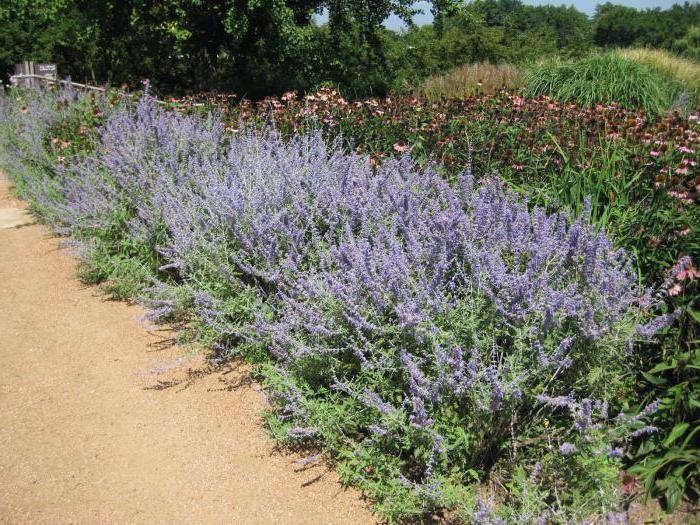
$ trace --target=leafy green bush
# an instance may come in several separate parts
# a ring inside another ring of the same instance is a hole
[[[692,60],[700,61],[700,26],[691,26],[684,37],[675,41],[673,44],[673,50]]]
[[[635,462],[630,472],[638,476],[643,483],[646,497],[660,497],[668,510],[673,511],[678,507],[684,497],[695,501],[700,495],[700,298],[698,294],[700,288],[699,273],[691,258],[685,256],[674,266],[662,287],[668,291],[670,304],[680,314],[678,322],[672,327],[665,331],[658,342],[641,352],[648,369],[641,373],[639,390],[645,394],[645,401],[657,403],[658,409],[646,418],[647,423],[662,429],[658,434],[644,438],[633,453]]]
[[[657,427],[670,429],[669,433],[663,433],[658,436],[646,437],[637,450],[635,456],[636,464],[629,469],[630,473],[638,475],[644,485],[645,495],[652,497],[662,496],[667,509],[672,512],[677,508],[685,495],[696,500],[700,494],[700,350],[696,349],[673,354],[643,374],[643,378],[650,388],[649,397],[655,397],[659,407],[658,411],[647,419]]]

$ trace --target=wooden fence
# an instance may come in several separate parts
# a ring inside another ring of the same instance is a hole
[[[62,80],[57,78],[55,65],[49,64],[35,64],[31,62],[25,62],[16,66],[15,70],[15,74],[10,77],[10,82],[13,87],[30,88],[47,87],[53,85],[70,85],[76,88],[92,91],[101,92],[106,92],[107,88],[80,83],[67,80]],[[123,97],[130,98],[134,95],[122,91],[114,90],[118,95]],[[159,104],[164,104],[166,102],[153,98]]]
[[[15,73],[10,79],[13,84],[24,87],[34,87],[38,85],[44,85],[49,82],[57,81],[57,68],[55,64],[48,64],[36,63],[29,61],[25,61],[15,66]]]
[[[37,74],[16,74],[10,77],[11,84],[17,87],[35,87],[49,85],[71,85],[74,87],[101,92],[105,92],[106,88],[79,83],[65,80],[61,80]],[[131,96],[131,95],[124,93],[119,94],[126,96]]]

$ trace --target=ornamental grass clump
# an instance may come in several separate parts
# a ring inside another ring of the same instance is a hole
[[[677,83],[658,72],[635,60],[614,52],[589,56],[574,62],[546,61],[533,67],[527,78],[529,96],[550,96],[562,102],[573,102],[584,107],[615,104],[630,110],[642,109],[651,116],[659,116],[669,109],[679,89]]]
[[[443,75],[434,76],[427,79],[416,88],[415,93],[426,97],[431,100],[435,100],[443,98],[464,98],[484,93],[491,94],[501,90],[516,90],[524,87],[525,73],[521,68],[508,64],[491,64],[486,62],[466,65],[461,66]]]
[[[617,55],[634,61],[656,71],[668,79],[668,83],[675,83],[682,90],[688,93],[691,109],[696,109],[696,105],[700,100],[700,65],[698,61],[682,57],[665,50],[649,48],[629,48],[616,51]]]
[[[618,398],[631,389],[631,342],[649,336],[673,319],[670,315],[643,323],[654,300],[639,285],[630,258],[590,225],[587,210],[578,217],[544,211],[494,177],[475,180],[469,168],[451,185],[431,166],[417,168],[408,155],[375,166],[367,156],[343,153],[341,139],[329,144],[319,132],[284,139],[273,130],[225,132],[217,116],[202,119],[165,111],[145,96],[134,109],[124,105],[107,119],[90,149],[54,168],[50,180],[57,193],[48,201],[54,226],[81,246],[94,281],[114,281],[118,295],[141,298],[152,310],[151,319],[183,321],[224,357],[237,352],[255,361],[271,403],[267,419],[271,432],[283,442],[324,449],[336,458],[342,479],[368,492],[384,519],[401,520],[447,510],[469,522],[579,522],[620,509],[617,478],[626,439],[655,430],[619,413]]]

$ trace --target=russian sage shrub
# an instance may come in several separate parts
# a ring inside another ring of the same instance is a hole
[[[0,165],[8,177],[12,180],[19,195],[29,200],[34,210],[46,221],[52,222],[55,217],[55,209],[60,199],[61,178],[58,173],[68,158],[79,153],[83,148],[83,144],[70,141],[64,132],[65,128],[72,127],[87,120],[86,116],[90,114],[89,120],[96,120],[95,112],[100,116],[109,111],[108,101],[103,97],[77,92],[69,86],[61,89],[47,89],[13,90],[10,94],[0,93]]]
[[[339,427],[354,482],[376,491],[374,479],[394,479],[396,492],[422,500],[422,512],[450,502],[471,477],[483,480],[500,465],[536,464],[565,487],[556,502],[584,514],[615,506],[616,471],[612,440],[622,438],[620,419],[608,420],[608,407],[622,388],[632,340],[648,329],[637,324],[651,302],[648,291],[638,288],[630,259],[607,240],[603,232],[593,232],[584,215],[571,222],[564,214],[547,214],[491,179],[475,184],[467,171],[453,190],[430,170],[413,176],[421,182],[384,197],[398,205],[382,221],[362,220],[353,228],[345,228],[339,243],[320,253],[319,265],[284,283],[273,302],[274,316],[258,315],[258,330],[279,362],[270,381],[289,392],[277,398],[285,432],[290,439],[338,440]],[[543,499],[542,516],[562,517],[552,493]],[[385,501],[384,511],[391,515],[395,501]]]
[[[99,130],[97,144],[91,153],[80,158],[62,172],[62,201],[59,213],[60,220],[57,229],[80,243],[84,255],[95,271],[91,278],[97,281],[116,277],[131,284],[122,291],[129,296],[138,294],[140,286],[173,276],[164,275],[160,268],[164,262],[160,252],[166,249],[168,239],[163,216],[166,208],[178,199],[178,190],[186,186],[197,171],[192,166],[219,156],[223,147],[222,125],[215,119],[202,120],[164,111],[148,96],[143,96],[134,108],[124,105],[106,120]]]
[[[474,180],[468,169],[452,186],[431,166],[418,170],[407,155],[373,167],[366,156],[342,153],[340,142],[328,143],[320,133],[301,134],[286,142],[273,129],[225,134],[218,118],[187,117],[161,109],[147,96],[134,107],[124,106],[105,121],[92,148],[50,175],[56,197],[49,201],[56,229],[80,244],[97,280],[126,279],[125,297],[140,294],[156,320],[181,319],[195,324],[209,344],[223,352],[242,351],[258,359],[272,408],[268,418],[272,433],[284,441],[319,445],[337,456],[342,479],[367,491],[390,521],[446,509],[458,509],[467,522],[577,522],[618,509],[617,476],[625,440],[653,430],[636,418],[611,414],[619,394],[625,392],[633,339],[649,337],[673,318],[666,316],[641,324],[653,302],[648,291],[638,287],[630,259],[590,226],[587,212],[575,218],[545,212],[495,179]],[[490,498],[474,488],[482,483],[497,487]],[[26,147],[39,147],[30,132]]]

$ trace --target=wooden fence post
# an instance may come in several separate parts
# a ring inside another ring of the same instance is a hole
[[[36,64],[31,61],[26,61],[15,65],[15,75],[18,75],[17,85],[26,88],[31,88],[37,86],[43,85],[47,86],[51,84],[51,80],[55,81],[58,79],[57,72],[57,68],[55,64]]]

